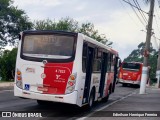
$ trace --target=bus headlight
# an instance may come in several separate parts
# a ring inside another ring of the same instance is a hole
[[[16,77],[15,75],[16,82],[16,86],[22,89],[22,85],[23,87],[22,82],[22,75],[20,70],[18,68],[16,71]]]
[[[65,94],[68,94],[74,91],[75,87],[76,80],[77,74],[75,73],[76,74],[71,74],[69,77],[68,82],[66,88]]]

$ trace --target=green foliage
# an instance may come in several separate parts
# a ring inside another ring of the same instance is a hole
[[[7,50],[5,50],[0,58],[0,75],[2,78],[2,80],[4,80],[8,81],[13,79],[14,75],[15,68],[16,58],[17,52],[17,48],[12,49],[11,51]]]
[[[156,74],[157,64],[157,53],[158,55],[157,51],[155,54],[151,55],[150,54],[149,61],[149,65],[151,66],[150,75],[151,80],[152,79],[156,78]]]
[[[56,22],[48,19],[46,20],[39,20],[34,22],[34,28],[37,30],[61,30],[73,32],[77,32],[82,33],[92,38],[97,40],[97,41],[101,42],[106,45],[108,41],[105,36],[106,35],[100,35],[98,31],[99,30],[95,30],[94,26],[95,25],[89,22],[85,23],[82,23],[80,26],[79,23],[77,21],[68,17],[60,19],[58,22]]]
[[[17,41],[15,40],[18,38],[18,34],[22,31],[24,30],[31,29],[33,24],[30,22],[27,16],[23,10],[20,10],[13,6],[13,1],[11,0],[0,0],[0,50],[5,46],[8,44],[15,45]]]
[[[57,22],[53,21],[49,19],[43,20],[39,20],[34,22],[34,28],[37,30],[61,30],[75,32],[78,28],[78,22],[74,20],[67,17],[68,18],[63,18]]]
[[[130,55],[126,58],[123,60],[126,62],[143,62],[143,50],[145,46],[145,43],[141,42],[138,46],[138,49],[133,50]],[[155,78],[156,74],[157,59],[157,53],[155,49],[154,50],[151,43],[150,48],[149,63],[148,65],[151,66],[150,77],[151,79]]]

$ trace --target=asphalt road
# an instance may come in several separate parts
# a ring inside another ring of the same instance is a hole
[[[37,100],[23,99],[16,97],[14,97],[13,92],[13,88],[11,88],[8,90],[0,90],[0,109],[1,113],[3,111],[21,112],[25,113],[26,112],[37,112],[42,113],[42,116],[46,118],[35,118],[38,119],[44,119],[48,118],[52,119],[53,117],[60,120],[63,119],[73,119],[81,117],[89,114],[96,110],[104,108],[106,105],[106,107],[118,100],[132,93],[136,90],[138,90],[138,88],[133,86],[124,87],[123,88],[121,84],[117,84],[116,87],[115,92],[112,94],[111,94],[109,99],[108,102],[99,102],[95,104],[92,110],[86,109],[85,107],[81,109],[75,106],[66,104],[58,103],[50,103],[44,106],[39,106],[36,101]],[[12,120],[14,119],[12,118],[11,118]],[[33,118],[34,120],[36,119],[34,118]],[[1,117],[0,119],[2,119]],[[17,119],[16,117],[15,119]]]

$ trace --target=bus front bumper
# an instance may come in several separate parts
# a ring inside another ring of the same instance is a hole
[[[123,84],[124,83],[129,84],[140,85],[140,81],[139,80],[135,81],[129,80],[119,79],[118,82]]]

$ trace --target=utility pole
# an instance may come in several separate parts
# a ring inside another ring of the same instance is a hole
[[[157,68],[156,73],[157,83],[156,87],[159,88],[160,80],[160,43],[159,45],[158,55],[157,64]]]
[[[148,69],[148,63],[149,53],[150,47],[150,43],[152,32],[152,26],[153,18],[154,6],[155,0],[150,0],[150,7],[149,16],[147,28],[146,43],[145,42],[146,46],[145,44],[144,54],[143,65],[142,74],[140,88],[140,94],[145,94],[146,84],[148,77],[149,70]]]

